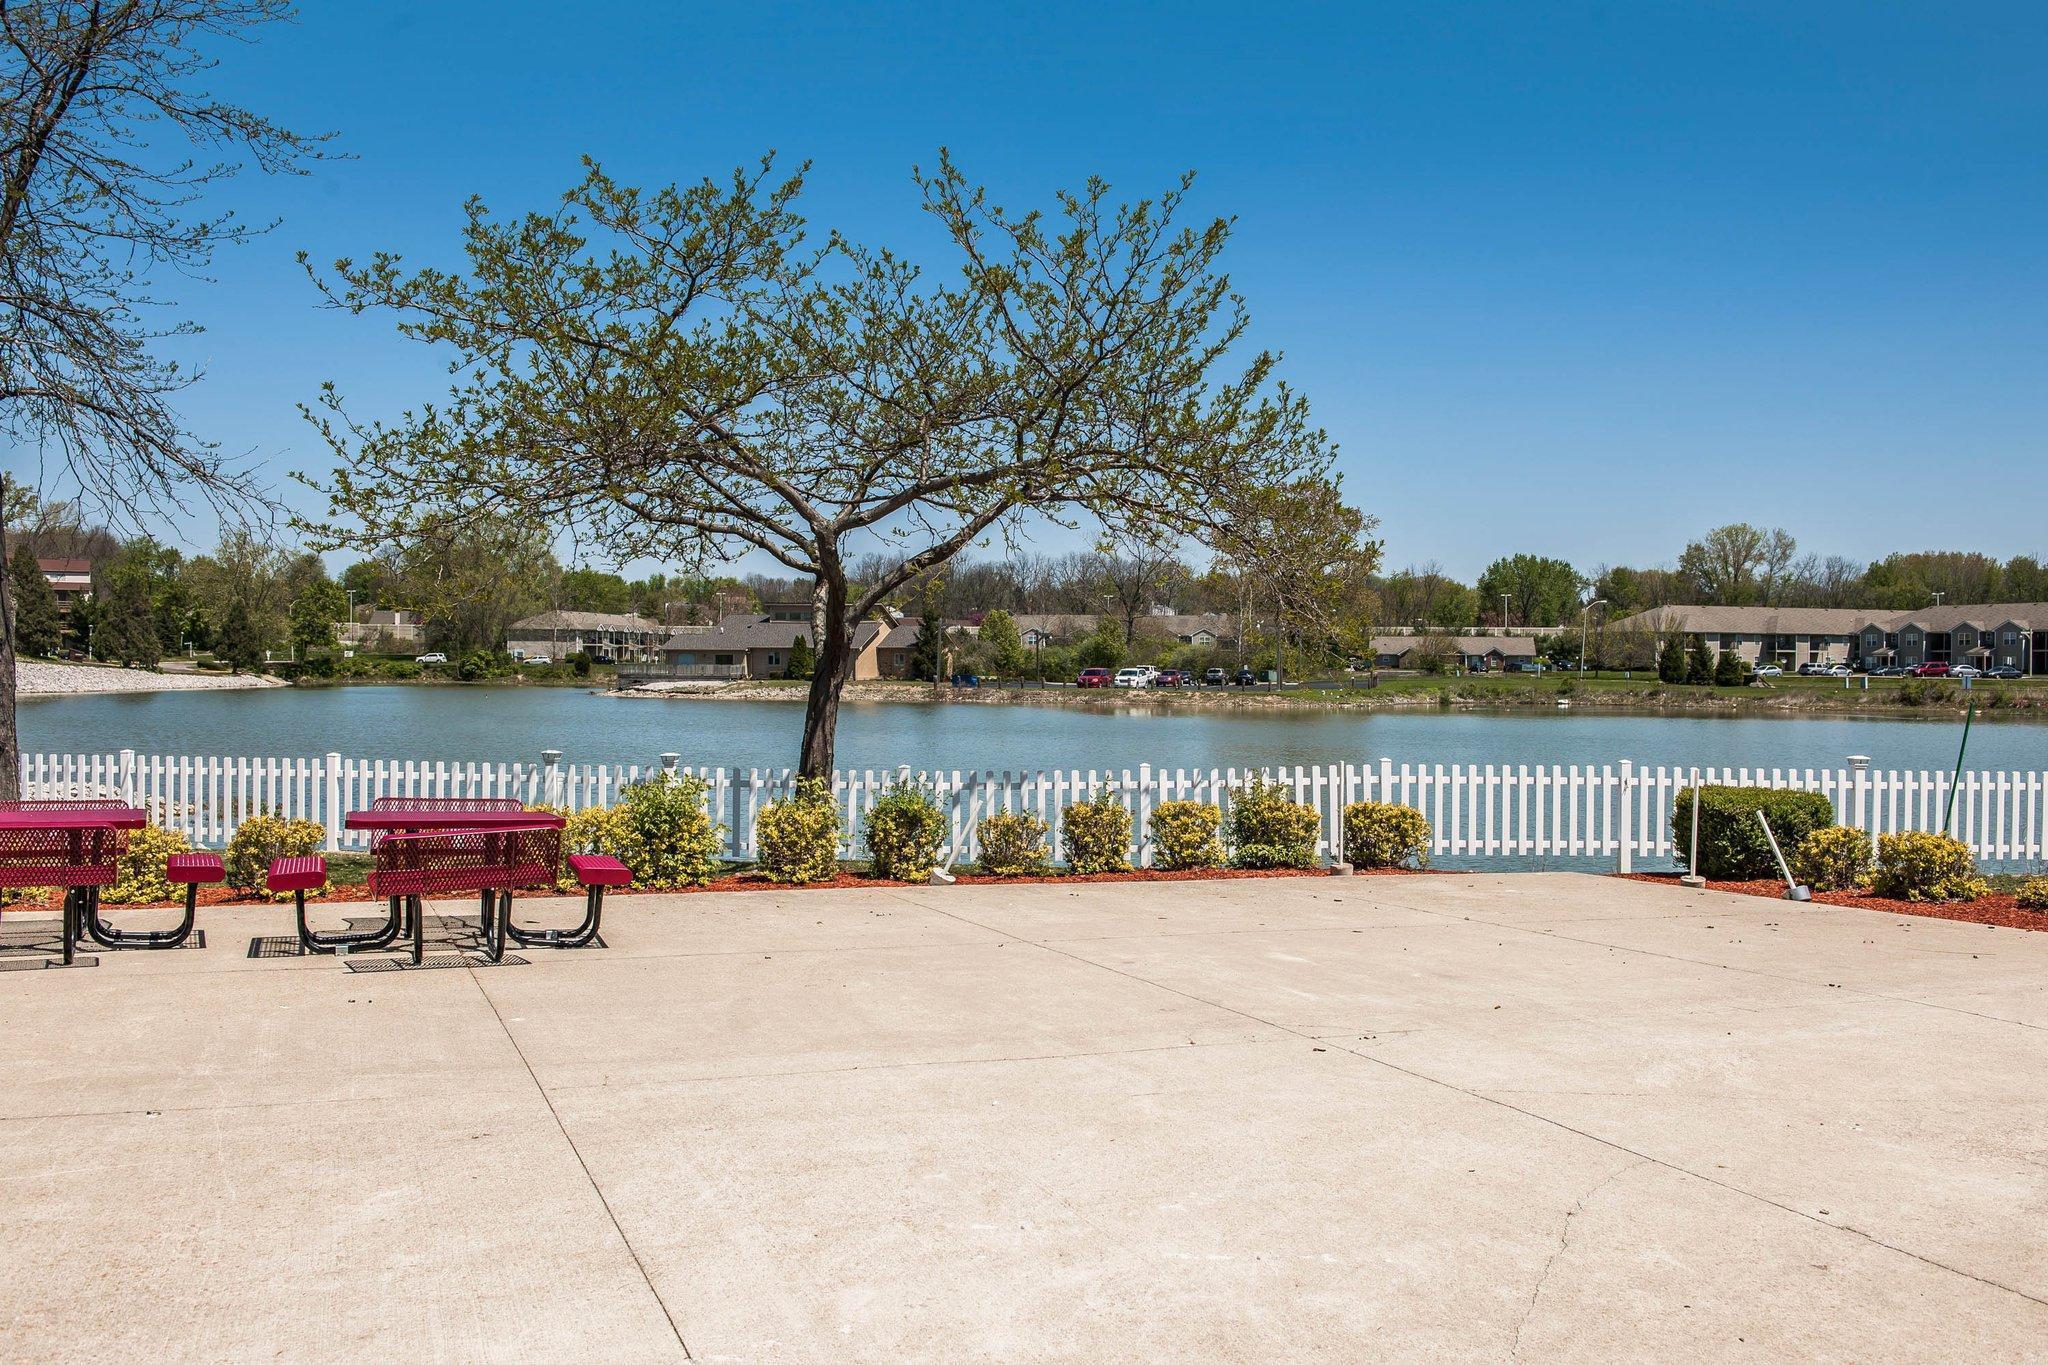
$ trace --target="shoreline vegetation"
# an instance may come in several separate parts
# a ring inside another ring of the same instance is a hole
[[[1954,719],[1975,700],[1979,717],[2048,722],[2048,685],[1982,686],[1966,691],[1956,684],[1878,680],[1867,691],[1827,679],[1785,679],[1770,687],[1727,688],[1665,684],[1655,679],[1497,676],[1383,676],[1377,685],[1290,685],[1286,688],[1096,689],[984,686],[935,688],[928,682],[865,681],[848,684],[846,701],[909,704],[1034,705],[1126,710],[1282,711],[1535,710],[1686,715],[1834,716],[1892,719]],[[803,702],[806,688],[801,682],[756,680],[725,683],[658,683],[602,693],[623,699]]]

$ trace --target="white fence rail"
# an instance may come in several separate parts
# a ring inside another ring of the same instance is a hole
[[[1691,768],[1620,763],[1572,765],[1422,765],[1384,761],[1272,768],[983,771],[840,770],[833,778],[850,856],[859,847],[863,820],[877,798],[899,783],[921,783],[949,814],[952,861],[978,858],[976,827],[986,813],[1027,812],[1047,821],[1057,851],[1061,812],[1075,800],[1113,798],[1133,812],[1134,859],[1150,863],[1149,815],[1164,800],[1196,800],[1228,807],[1230,792],[1257,772],[1288,787],[1323,818],[1319,852],[1336,849],[1343,805],[1360,800],[1392,801],[1421,810],[1432,824],[1434,855],[1463,861],[1603,859],[1626,871],[1634,860],[1671,858],[1670,812],[1678,791],[1691,781],[1819,792],[1833,800],[1839,821],[1879,834],[1940,828],[1951,782],[1950,773],[1856,769]],[[380,796],[508,796],[575,809],[614,803],[624,788],[664,770],[662,765],[563,764],[552,751],[533,763],[467,763],[350,758],[171,756],[122,752],[25,755],[22,793],[33,798],[118,794],[204,847],[224,844],[244,817],[266,811],[323,824],[329,852],[367,848],[367,835],[342,829],[342,816]],[[2030,864],[2048,859],[2048,772],[1976,771],[1962,773],[1952,830],[1988,864]],[[712,816],[725,826],[729,857],[751,859],[759,810],[795,787],[790,770],[682,767],[707,781]]]

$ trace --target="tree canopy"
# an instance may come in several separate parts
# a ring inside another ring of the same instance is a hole
[[[797,212],[803,172],[778,179],[771,160],[722,180],[641,192],[592,165],[555,211],[495,219],[480,200],[467,205],[463,272],[410,268],[388,252],[313,274],[338,307],[390,314],[403,335],[444,350],[458,381],[447,400],[390,423],[354,421],[331,389],[313,416],[337,455],[322,543],[376,546],[445,534],[487,514],[574,530],[618,560],[646,555],[695,565],[758,549],[813,585],[819,652],[800,761],[809,776],[830,770],[839,696],[852,671],[852,630],[896,589],[1030,514],[1058,521],[1197,530],[1229,486],[1275,486],[1323,473],[1331,451],[1266,351],[1235,359],[1250,319],[1218,265],[1231,223],[1180,226],[1188,180],[1157,199],[1117,205],[1099,179],[1058,198],[1055,214],[999,208],[942,153],[936,170],[914,176],[923,206],[952,246],[953,269],[933,271],[836,233],[814,242]],[[893,547],[876,576],[856,582],[849,565],[864,544]]]

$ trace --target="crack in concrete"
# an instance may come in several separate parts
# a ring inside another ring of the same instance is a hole
[[[1553,1271],[1569,1246],[1574,1218],[1584,1212],[1588,1201],[1601,1190],[1623,1175],[1651,1163],[1643,1160],[1628,1163],[1605,1176],[1582,1194],[1566,1212],[1560,1226],[1557,1244],[1546,1259],[1532,1288],[1529,1299],[1516,1323],[1511,1342],[1510,1358],[1519,1360],[1522,1340],[1526,1327],[1534,1314],[1543,1291]]]

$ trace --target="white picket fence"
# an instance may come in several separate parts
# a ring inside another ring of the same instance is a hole
[[[1671,858],[1670,813],[1678,791],[1692,781],[1820,792],[1834,801],[1838,820],[1878,834],[1940,828],[1950,784],[1949,773],[1847,769],[1690,768],[1667,765],[1401,765],[1384,761],[1268,768],[978,771],[840,770],[833,779],[850,857],[860,848],[863,821],[877,798],[899,784],[919,784],[937,800],[950,819],[949,860],[969,863],[980,855],[975,832],[983,815],[1024,811],[1047,821],[1057,851],[1062,811],[1075,800],[1114,799],[1132,811],[1135,860],[1151,863],[1150,812],[1163,801],[1196,800],[1228,808],[1230,793],[1256,773],[1281,784],[1321,814],[1320,854],[1337,849],[1343,805],[1360,800],[1392,801],[1419,809],[1431,822],[1435,857],[1476,862],[1607,860],[1620,869]],[[119,795],[202,846],[223,846],[246,815],[268,812],[322,823],[329,852],[367,848],[367,835],[342,828],[343,815],[381,796],[507,796],[574,809],[612,804],[626,786],[664,771],[664,765],[563,764],[552,750],[535,763],[469,763],[322,757],[171,756],[123,750],[116,753],[24,755],[23,794],[35,798]],[[2030,865],[2048,858],[2048,772],[1966,771],[1962,776],[1953,829],[1988,865]],[[725,828],[728,857],[744,860],[756,856],[755,822],[762,807],[795,789],[790,770],[680,767],[706,780],[711,813]]]

